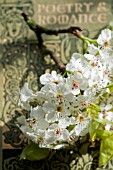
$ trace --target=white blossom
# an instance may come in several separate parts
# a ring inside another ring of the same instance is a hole
[[[36,94],[33,94],[32,90],[29,89],[28,84],[29,83],[25,83],[23,87],[20,92],[21,96],[21,100],[22,102],[26,102],[30,99],[36,96],[34,95]]]
[[[28,139],[38,144],[42,148],[60,149],[60,148],[68,146],[68,144],[72,144],[76,141],[81,137],[87,135],[89,132],[91,122],[95,121],[95,120],[102,124],[103,130],[113,131],[113,107],[111,103],[109,105],[107,99],[105,105],[105,97],[109,95],[113,90],[113,47],[112,45],[113,33],[110,29],[105,29],[101,31],[101,32],[95,44],[88,44],[88,52],[85,54],[74,53],[71,58],[69,62],[66,66],[66,72],[67,77],[64,78],[60,73],[59,75],[56,71],[52,71],[51,74],[47,73],[41,76],[40,79],[41,84],[44,85],[40,90],[35,93],[28,88],[28,83],[25,83],[24,87],[20,91],[20,98],[18,104],[20,106],[28,112],[27,118],[23,115],[16,119],[21,125],[20,129],[25,135]]]
[[[109,46],[110,41],[112,37],[112,31],[108,29],[103,29],[105,30],[102,30],[100,35],[99,36],[97,40],[98,44],[105,47]]]
[[[63,78],[59,73],[58,75],[56,71],[52,71],[51,74],[47,73],[43,74],[40,78],[41,85],[42,83],[43,85],[53,83],[58,84],[59,82],[63,82]]]

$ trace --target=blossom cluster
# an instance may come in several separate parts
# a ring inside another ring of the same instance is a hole
[[[55,71],[52,71],[51,74],[47,73],[43,74],[40,78],[40,83],[44,86],[38,92],[34,93],[32,91],[28,86],[28,83],[25,83],[24,87],[20,90],[21,96],[19,101],[19,105],[29,113],[27,117],[23,115],[17,119],[21,124],[21,129],[28,139],[38,144],[42,148],[47,148],[58,149],[67,145],[72,144],[80,138],[90,132],[90,125],[93,120],[100,122],[104,122],[103,130],[113,131],[113,107],[111,103],[109,104],[102,101],[105,95],[110,93],[110,88],[113,82],[113,48],[111,44],[113,37],[113,32],[108,29],[103,29],[99,35],[95,44],[88,44],[88,49],[87,53],[83,55],[78,53],[74,53],[70,61],[66,66],[66,76],[61,75]]]

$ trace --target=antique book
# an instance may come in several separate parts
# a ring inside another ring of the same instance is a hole
[[[61,159],[63,153],[61,153],[54,158],[47,160],[41,161],[38,163],[33,164],[32,162],[22,161],[19,160],[19,156],[21,152],[21,149],[25,143],[24,137],[20,131],[17,126],[17,122],[16,118],[22,114],[21,108],[18,105],[20,84],[28,81],[31,88],[35,91],[40,88],[39,77],[47,70],[55,67],[54,61],[47,55],[41,58],[43,54],[39,51],[39,47],[37,45],[37,39],[35,33],[29,29],[24,20],[21,14],[22,12],[26,12],[29,16],[32,19],[39,25],[49,29],[60,29],[67,28],[71,26],[78,26],[83,29],[83,34],[88,37],[92,38],[96,38],[97,36],[103,28],[108,27],[109,23],[113,20],[113,1],[111,0],[68,0],[7,0],[0,0],[0,61],[0,83],[1,81],[0,90],[0,128],[1,126],[0,133],[0,163],[1,169],[6,170],[13,169],[11,170],[32,169],[46,169],[50,170],[55,169],[59,169],[63,168],[76,170],[81,168],[81,170],[85,167],[87,169],[89,168],[96,169],[97,165],[96,154],[94,162],[92,157],[88,155],[89,145],[83,141],[86,151],[84,151],[83,144],[80,144],[80,153],[76,152],[75,156],[80,155],[80,159],[77,160],[77,158],[71,162],[71,154],[65,153],[65,160]],[[44,45],[50,50],[66,64],[70,59],[71,55],[75,52],[83,52],[84,48],[84,43],[78,38],[71,34],[65,33],[66,34],[50,35],[43,34]],[[109,168],[113,167],[112,163],[109,163]],[[106,169],[107,166],[102,169]]]

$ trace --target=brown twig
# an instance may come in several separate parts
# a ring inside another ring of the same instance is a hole
[[[58,35],[60,33],[70,33],[80,38],[81,38],[81,33],[82,29],[80,27],[76,26],[72,26],[68,28],[64,29],[48,29],[41,26],[37,24],[32,20],[29,19],[27,14],[26,13],[22,13],[22,15],[24,18],[24,19],[27,23],[31,30],[33,30],[37,36],[38,40],[39,40],[39,44],[41,45],[43,44],[43,40],[41,36],[42,32],[43,33],[50,35]]]
[[[60,70],[60,71],[64,73],[66,68],[65,67],[65,66],[61,60],[59,59],[61,58],[56,57],[52,51],[48,50],[47,49],[46,54],[49,54],[50,56],[54,61],[57,65]]]
[[[80,27],[76,26],[72,26],[68,28],[64,29],[48,29],[41,26],[37,24],[32,20],[29,19],[27,14],[26,13],[22,13],[22,15],[23,17],[30,29],[34,31],[37,37],[38,41],[38,46],[41,48],[45,47],[43,45],[42,33],[44,33],[48,35],[58,35],[60,33],[69,33],[73,34],[73,35],[78,37],[81,38],[81,33],[82,29]],[[52,51],[46,49],[48,53],[58,66],[58,68],[62,71],[66,70],[65,69],[65,66],[62,61],[53,54],[53,52],[50,52]]]

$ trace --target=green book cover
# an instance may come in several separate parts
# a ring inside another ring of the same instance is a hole
[[[0,68],[0,119],[5,121],[5,125],[2,129],[2,136],[0,133],[0,139],[2,142],[3,154],[0,154],[0,165],[2,165],[4,170],[8,170],[10,169],[14,170],[27,169],[55,169],[55,167],[60,170],[63,167],[68,170],[70,167],[74,170],[91,167],[93,163],[93,169],[95,169],[95,162],[91,162],[94,160],[87,154],[82,156],[83,149],[81,145],[80,151],[81,157],[78,161],[78,163],[74,162],[69,163],[70,158],[69,154],[65,155],[66,159],[66,162],[61,163],[61,157],[65,157],[61,153],[48,163],[47,161],[42,161],[38,164],[34,164],[25,162],[21,162],[18,158],[20,151],[17,150],[23,146],[23,137],[15,124],[17,116],[21,115],[21,110],[18,105],[20,81],[25,77],[34,91],[38,90],[37,81],[42,73],[44,73],[44,70],[51,68],[52,62],[50,56],[45,56],[45,59],[40,59],[40,54],[37,47],[37,40],[36,36],[33,31],[29,29],[21,15],[22,12],[27,12],[30,18],[31,18],[38,24],[46,28],[51,29],[58,29],[67,28],[71,26],[80,26],[83,30],[83,34],[91,38],[97,37],[101,30],[110,24],[108,23],[113,20],[113,0],[46,0],[0,0]],[[65,34],[53,35],[49,35],[43,34],[44,44],[50,50],[66,64],[69,60],[73,52],[82,52],[83,47],[83,43],[78,38],[71,34]],[[85,148],[88,153],[88,147],[85,143]],[[113,167],[111,163],[109,168]]]
[[[113,1],[111,0],[69,0],[71,1],[65,0],[56,0],[58,1],[52,0],[47,1],[43,0],[37,0],[39,1],[33,0],[34,8],[35,11],[34,18],[39,24],[44,26],[47,27],[53,28],[66,27],[74,25],[80,26],[80,27],[89,31],[91,36],[94,36],[96,32],[106,26],[112,19],[112,13]]]
[[[107,26],[112,20],[113,5],[113,1],[111,0],[95,0],[69,0],[71,1],[65,0],[56,0],[58,1],[52,0],[47,1],[43,0],[33,0],[34,13],[33,18],[39,25],[52,29],[67,28],[71,26],[80,26],[83,30],[83,34],[91,38],[95,38],[100,32],[100,30]],[[57,36],[51,36],[43,35],[46,45],[50,46],[51,47],[53,43],[55,44],[60,43],[60,53],[59,51],[57,52],[61,58],[64,63],[67,63],[69,59],[73,52],[77,51],[81,52],[83,48],[82,43],[82,42],[78,40],[75,36],[69,34],[63,35],[65,34],[60,34]],[[31,39],[36,39],[35,35],[32,34],[32,37],[29,35]]]

